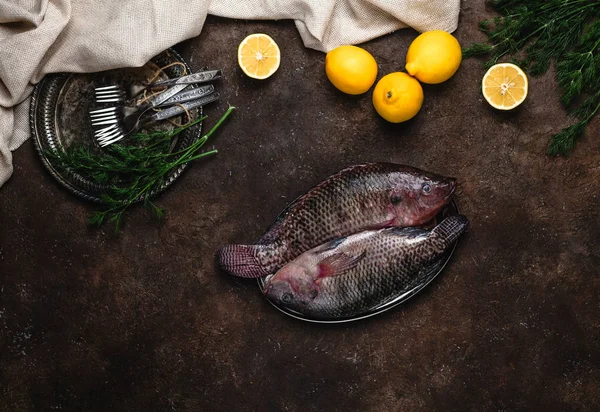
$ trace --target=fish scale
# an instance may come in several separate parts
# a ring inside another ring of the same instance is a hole
[[[227,245],[218,252],[219,262],[222,268],[233,275],[247,277],[260,277],[275,273],[279,268],[305,251],[333,239],[349,235],[365,229],[374,229],[389,226],[412,226],[422,224],[434,217],[449,201],[454,189],[455,180],[408,166],[385,163],[371,163],[349,167],[331,176],[291,203],[280,215],[255,245]],[[429,185],[432,190],[428,193],[422,192],[425,185]],[[394,204],[392,199],[400,199]]]
[[[267,279],[264,290],[267,297],[278,304],[315,319],[336,319],[360,315],[387,303],[408,292],[424,286],[438,273],[447,252],[458,238],[468,228],[468,219],[462,215],[455,215],[445,219],[431,231],[418,228],[391,228],[362,232],[337,241],[325,244],[305,252]],[[358,259],[356,264],[348,269],[338,262],[331,264],[332,258],[339,257],[351,261]],[[339,274],[336,265],[342,265]]]

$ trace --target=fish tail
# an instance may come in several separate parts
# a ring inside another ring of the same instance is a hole
[[[266,276],[269,274],[263,267],[259,254],[267,246],[259,245],[227,245],[219,250],[217,254],[218,261],[222,269],[232,275],[247,278],[256,278]]]
[[[451,216],[446,218],[440,223],[432,230],[432,234],[439,238],[444,240],[446,244],[450,244],[457,240],[459,236],[463,234],[466,230],[468,228],[469,222],[465,215],[458,215]]]

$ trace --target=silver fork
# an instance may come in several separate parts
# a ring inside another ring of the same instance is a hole
[[[111,107],[90,111],[90,116],[93,126],[117,123],[122,113],[125,116],[138,113],[141,117],[145,112],[143,107],[136,109],[127,107],[111,106]],[[163,99],[149,100],[150,108],[157,107],[161,107],[190,101],[209,94],[214,91],[214,85],[206,85],[186,91],[181,91],[164,101],[160,102]]]
[[[92,126],[95,126],[111,124],[116,124],[124,117],[134,124],[149,110],[159,105],[178,93],[188,85],[175,85],[164,92],[154,96],[134,110],[132,113],[124,113],[130,109],[124,106],[115,106],[107,108],[90,111],[90,117],[92,121]]]
[[[95,88],[95,99],[97,104],[102,103],[121,103],[130,98],[137,96],[140,92],[148,88],[153,88],[186,84],[186,85],[203,83],[220,78],[222,74],[221,70],[209,70],[178,77],[145,85],[131,85],[127,87],[120,85],[116,85],[104,86]]]
[[[120,103],[125,101],[129,96],[134,97],[146,88],[146,86],[136,85],[129,86],[127,92],[124,86],[120,85],[112,85],[108,86],[99,87],[95,88],[95,100],[97,104],[102,103]]]
[[[171,117],[176,116],[193,109],[218,100],[220,94],[212,93],[183,103],[177,106],[171,106],[150,116],[143,118],[135,114],[127,116],[121,122],[109,123],[109,126],[96,130],[95,137],[101,147],[106,146],[121,140],[128,135],[151,123],[167,119]]]
[[[118,127],[109,128],[104,125],[114,125],[123,119],[126,129],[122,132],[126,134],[132,120],[128,119],[135,118],[140,119],[143,114],[132,108],[118,106],[95,110],[90,112],[90,117],[92,121],[92,126],[96,128],[103,125],[102,130],[96,130],[95,137],[104,137],[107,132],[113,132],[115,136],[119,133]],[[206,85],[190,90],[180,92],[161,103],[154,105],[160,107],[188,102],[210,94],[214,92],[214,85]]]

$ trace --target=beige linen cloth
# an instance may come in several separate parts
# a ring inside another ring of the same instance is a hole
[[[116,68],[141,66],[153,56],[176,43],[199,35],[208,14],[230,18],[257,20],[293,19],[306,47],[326,52],[342,44],[358,44],[401,28],[412,27],[418,31],[438,29],[453,32],[457,26],[461,0],[218,0],[0,0],[0,187],[13,173],[12,154],[29,136],[28,114],[30,94],[34,86],[46,73],[65,72],[94,72]]]

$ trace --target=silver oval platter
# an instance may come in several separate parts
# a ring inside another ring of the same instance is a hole
[[[180,55],[170,48],[156,56],[143,66],[136,68],[127,68],[87,74],[65,73],[48,74],[36,86],[32,95],[30,109],[30,126],[34,144],[45,167],[58,182],[72,193],[87,200],[102,203],[102,195],[106,187],[61,165],[60,156],[50,156],[48,152],[62,153],[72,145],[81,144],[95,154],[103,150],[96,141],[89,117],[89,111],[100,108],[95,102],[94,91],[96,87],[119,84],[125,86],[145,84],[149,79],[164,80],[193,72]],[[171,147],[171,151],[177,151],[187,147],[200,137],[202,123],[200,122],[176,136]],[[170,186],[182,173],[188,165],[184,164],[170,172],[162,184],[152,190],[150,197],[157,195]],[[145,132],[171,129],[175,127],[171,122],[164,121],[148,127]],[[191,120],[198,119],[202,114],[202,107],[189,111]],[[170,120],[186,122],[185,115]]]
[[[444,268],[448,263],[455,250],[456,243],[447,251],[443,258],[443,263],[438,272],[426,283],[417,288],[401,291],[388,302],[382,305],[373,308],[361,314],[355,316],[349,317],[330,319],[314,319],[292,310],[286,307],[281,306],[270,300],[269,301],[273,306],[285,314],[297,319],[309,322],[330,324],[333,323],[344,323],[363,319],[383,313],[401,304],[415,295],[425,287],[442,272]],[[453,199],[430,223],[423,227],[429,230],[446,217],[455,215],[460,213],[456,203]],[[265,277],[257,279],[259,288],[262,294],[265,284]]]

